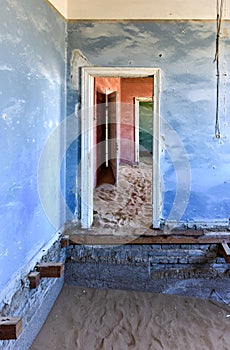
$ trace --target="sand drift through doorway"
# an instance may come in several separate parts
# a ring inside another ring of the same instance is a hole
[[[95,161],[95,98],[95,78],[106,77],[112,77],[129,79],[130,78],[152,78],[153,90],[154,96],[152,121],[153,125],[152,146],[152,224],[154,228],[158,228],[160,224],[161,210],[160,161],[160,74],[160,70],[151,68],[138,68],[104,67],[83,67],[81,70],[81,224],[83,228],[90,228],[93,223],[93,212],[94,206],[93,199],[93,195],[95,183],[96,166]],[[116,132],[113,137],[113,147],[117,153],[116,160],[116,165],[119,166],[117,159],[120,155],[120,146],[121,142],[120,135],[119,126],[117,126]],[[112,154],[113,162],[115,157],[113,149]],[[135,139],[133,145],[135,153]],[[115,116],[117,115],[115,111]],[[135,99],[134,106],[135,108]]]

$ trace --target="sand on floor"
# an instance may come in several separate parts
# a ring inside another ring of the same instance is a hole
[[[107,184],[109,183],[102,184],[94,190],[94,228],[101,227],[109,229],[110,228],[126,228],[133,229],[143,227],[149,228],[152,224],[152,157],[143,157],[138,165],[120,165],[119,170],[119,177],[117,185]]]
[[[219,304],[210,301],[193,298],[129,291],[89,289],[88,288],[65,285],[62,290],[43,328],[32,345],[30,350],[76,350],[124,350],[128,349],[145,350],[228,350],[230,342],[230,308],[223,304]]]

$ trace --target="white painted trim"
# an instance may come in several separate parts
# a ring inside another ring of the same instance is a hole
[[[106,167],[110,166],[109,165],[109,152],[108,141],[109,143],[108,134],[108,90],[106,90],[105,99],[106,97],[105,104],[105,110],[106,108],[105,115],[105,159]]]
[[[137,98],[135,98],[135,141],[135,161],[138,165],[139,161],[139,99]]]
[[[151,102],[153,101],[153,97],[151,98],[139,97],[135,97],[135,133],[135,161],[138,165],[139,161],[139,123],[140,125],[139,118],[139,103],[142,102]],[[154,113],[153,116],[154,118]]]
[[[87,71],[85,67],[82,70],[81,111],[81,223],[83,228],[88,228],[92,225],[93,221],[93,131],[94,109],[94,76]]]
[[[161,80],[160,71],[159,69],[155,71],[154,80],[154,92],[153,115],[153,164],[152,171],[153,197],[153,228],[159,228],[161,223],[160,221],[162,204],[161,183],[160,160],[160,155],[161,151],[160,146],[160,94]]]
[[[108,67],[82,67],[81,114],[82,118],[81,125],[81,199],[81,223],[83,228],[90,228],[93,222],[93,179],[94,175],[93,162],[93,125],[94,103],[94,77],[118,77],[133,78],[154,77],[154,95],[153,122],[154,120],[153,129],[153,183],[152,181],[153,189],[153,227],[157,229],[160,225],[161,210],[162,202],[161,204],[160,161],[160,70],[155,68]]]

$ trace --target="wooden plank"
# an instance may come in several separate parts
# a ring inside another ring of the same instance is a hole
[[[124,237],[133,236],[151,236],[149,237],[156,236],[169,236],[167,235],[174,236],[200,236],[204,235],[205,230],[201,229],[197,230],[195,229],[175,230],[165,229],[163,230],[159,229],[145,228],[141,228],[139,232],[135,228],[135,233],[133,233],[134,228],[130,229],[130,228],[119,229],[114,233],[116,234],[111,234],[110,232],[106,233],[106,228],[102,228],[101,230],[97,229],[91,229],[93,228],[88,229],[70,228],[65,230],[64,234],[63,239],[67,239],[69,237],[73,234],[80,235],[87,235],[94,236],[92,235],[103,236],[120,236]]]
[[[204,230],[202,229],[195,229],[175,230],[166,229],[162,230],[160,229],[156,229],[148,228],[150,229],[146,229],[142,235],[145,236],[164,236],[168,235],[173,236],[200,236],[204,235]]]
[[[40,278],[60,278],[64,270],[64,263],[59,262],[55,263],[49,262],[47,263],[40,263],[36,265],[36,269],[40,274]]]
[[[22,318],[20,317],[0,317],[0,340],[6,340],[17,339],[21,333],[22,331]]]
[[[30,289],[35,289],[39,286],[40,282],[40,272],[36,271],[35,272],[31,272],[28,276],[28,278],[30,282]]]
[[[226,262],[229,263],[230,263],[230,248],[228,244],[228,243],[225,242],[221,244],[222,248],[223,255]]]
[[[230,233],[224,232],[211,232],[200,235],[194,235],[176,234],[151,236],[149,235],[111,235],[77,234],[73,234],[69,235],[69,244],[72,245],[118,245],[129,244],[133,245],[138,244],[198,244],[216,244],[224,242],[230,243]]]

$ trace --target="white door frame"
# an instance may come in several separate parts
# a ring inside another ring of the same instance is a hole
[[[81,67],[81,225],[85,228],[90,228],[93,222],[93,197],[94,171],[93,167],[94,161],[94,146],[93,142],[94,118],[94,77],[110,77],[133,78],[153,77],[154,85],[153,121],[153,166],[152,177],[153,195],[152,199],[153,207],[153,219],[152,223],[154,228],[159,228],[160,224],[161,211],[162,201],[161,203],[160,149],[160,69],[151,68],[111,67],[98,67],[90,66],[90,67]]]
[[[135,134],[135,161],[138,165],[139,161],[139,127],[140,123],[139,114],[139,103],[142,102],[153,102],[153,97],[147,98],[149,97],[135,97]],[[154,119],[154,112],[153,114],[153,121]]]

